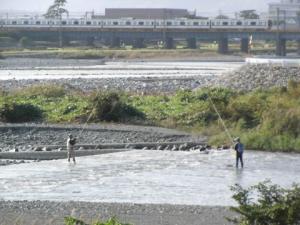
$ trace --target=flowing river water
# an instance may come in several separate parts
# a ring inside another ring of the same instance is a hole
[[[237,183],[247,187],[269,179],[274,183],[288,188],[295,182],[300,183],[300,155],[294,154],[256,152],[250,151],[245,152],[245,169],[237,169],[233,166],[235,162],[234,154],[230,151],[211,151],[208,155],[197,152],[145,151],[135,150],[134,151],[78,158],[77,164],[68,163],[67,160],[59,160],[39,162],[1,167],[0,174],[0,199],[9,200],[34,200],[75,201],[133,203],[160,203],[215,206],[223,206],[234,205],[232,198],[231,186]]]
[[[17,80],[30,79],[45,79],[49,80],[56,79],[84,78],[88,79],[118,78],[130,78],[159,77],[180,77],[197,76],[218,75],[238,68],[245,63],[239,62],[108,62],[103,65],[99,62],[95,61],[91,66],[91,62],[87,63],[85,61],[81,62],[76,65],[76,62],[67,63],[64,65],[53,65],[53,63],[45,63],[47,62],[40,63],[36,62],[35,66],[31,66],[30,62],[16,65],[11,65],[4,60],[0,61],[0,66],[3,65],[0,68],[0,80],[8,80],[13,79]]]

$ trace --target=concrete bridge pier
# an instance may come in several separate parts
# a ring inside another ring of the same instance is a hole
[[[121,45],[121,41],[119,37],[112,37],[111,40],[110,46],[113,48],[119,48]]]
[[[286,39],[279,39],[278,41],[277,39],[276,46],[276,55],[279,56],[286,56]]]
[[[137,38],[135,39],[134,39],[133,43],[133,47],[136,48],[144,48],[145,46],[144,42],[144,38]]]
[[[197,47],[197,42],[196,38],[188,38],[187,41],[187,47],[190,49],[196,49]]]
[[[220,38],[218,41],[218,53],[223,54],[227,54],[228,52],[228,38]]]
[[[249,38],[242,38],[241,41],[241,52],[245,53],[249,53]]]
[[[173,49],[175,47],[174,43],[174,39],[171,37],[167,37],[165,40],[165,44],[164,45],[165,49]]]

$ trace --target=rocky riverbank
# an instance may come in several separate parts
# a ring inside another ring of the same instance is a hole
[[[287,86],[288,81],[292,80],[299,81],[300,79],[300,67],[282,66],[266,64],[260,64],[256,65],[246,65],[237,70],[220,76],[216,78],[218,79],[212,80],[211,86],[218,86],[232,88],[236,90],[244,90],[248,91],[259,88],[267,89],[274,86],[279,87]]]
[[[72,134],[78,138],[78,143],[85,144],[94,145],[106,143],[128,143],[151,142],[180,142],[199,141],[199,137],[194,137],[186,133],[168,129],[152,127],[106,124],[108,125],[89,125],[84,128],[80,125],[53,125],[31,124],[2,124],[0,127],[0,152],[13,152],[34,151],[37,146],[50,145],[65,145],[68,134]]]
[[[114,78],[86,79],[80,78],[70,79],[48,80],[9,80],[1,81],[0,85],[0,89],[7,91],[10,90],[15,90],[20,88],[29,87],[33,85],[41,85],[45,84],[62,85],[68,89],[76,90],[80,90],[86,92],[94,91],[98,89],[101,90],[113,90],[129,92],[134,93],[144,94],[165,93],[173,93],[179,90],[192,90],[196,88],[202,87],[209,86],[213,79],[216,77],[210,74],[209,76],[189,77],[179,77],[157,78]]]
[[[212,73],[204,75],[181,76],[153,77],[133,77],[103,78],[99,77],[95,78],[69,78],[53,80],[54,79],[36,79],[20,80],[14,79],[1,81],[0,88],[5,91],[9,91],[34,85],[49,84],[58,85],[62,85],[68,89],[79,90],[86,92],[97,90],[114,90],[142,94],[167,93],[173,93],[179,90],[192,90],[204,87],[223,87],[232,88],[236,90],[251,90],[259,88],[267,89],[276,86],[286,86],[289,80],[300,81],[300,67],[289,67],[266,65],[245,65],[240,68],[228,73],[221,75]]]
[[[0,212],[1,224],[15,224],[30,225],[35,224],[54,225],[63,225],[64,217],[71,216],[90,222],[98,220],[106,220],[115,215],[122,223],[129,223],[137,225],[154,225],[177,224],[183,224],[196,225],[203,224],[210,225],[231,224],[224,219],[235,215],[226,207],[212,207],[196,206],[174,205],[157,205],[141,204],[109,203],[68,202],[33,201],[0,201]]]

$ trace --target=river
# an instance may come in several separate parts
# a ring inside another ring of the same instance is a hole
[[[222,73],[231,71],[238,68],[244,64],[243,62],[106,62],[103,66],[100,61],[92,60],[79,61],[69,60],[61,60],[57,61],[57,65],[50,60],[42,61],[33,61],[28,59],[28,63],[25,59],[18,59],[17,63],[13,61],[17,59],[7,59],[5,60],[0,60],[0,80],[15,80],[32,79],[37,80],[48,79],[46,80],[57,79],[84,78],[88,79],[93,78],[101,79],[106,78],[122,78],[133,77],[137,78],[154,77],[188,77],[216,75],[221,75]],[[22,63],[18,62],[21,60]]]
[[[232,193],[229,187],[237,183],[247,187],[268,179],[274,183],[286,187],[290,187],[294,181],[300,183],[300,155],[295,154],[273,153],[249,151],[245,152],[245,169],[237,169],[233,166],[235,162],[234,154],[229,151],[212,151],[208,154],[202,154],[198,152],[145,151],[144,151],[134,151],[78,158],[76,165],[70,164],[65,160],[47,161],[1,167],[0,178],[0,199],[9,200],[35,200],[74,201],[133,203],[160,203],[217,206],[226,206],[235,204],[231,197]]]

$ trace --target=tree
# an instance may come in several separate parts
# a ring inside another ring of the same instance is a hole
[[[244,11],[240,11],[240,17],[246,19],[259,19],[259,16],[256,12],[256,10],[242,10]]]
[[[68,16],[68,10],[64,8],[64,7],[67,2],[67,0],[54,0],[54,4],[49,7],[47,11],[44,15],[45,18],[54,19],[58,19],[60,24],[59,25],[59,46],[62,47],[63,43],[62,36],[62,32],[61,28],[62,22],[62,18],[63,14],[67,14]]]
[[[67,10],[64,8],[63,8],[67,2],[66,0],[54,0],[54,4],[49,7],[46,14],[44,14],[45,18],[56,19],[62,19],[63,14],[68,14],[68,10]]]

